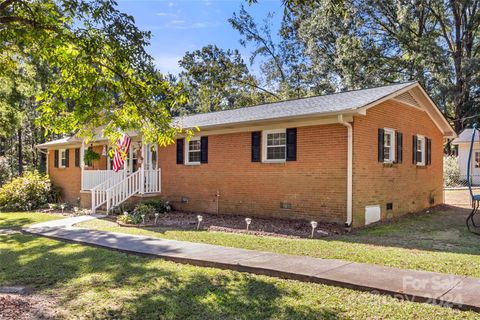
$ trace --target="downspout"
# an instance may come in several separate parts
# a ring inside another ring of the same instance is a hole
[[[341,113],[338,117],[338,122],[346,127],[347,127],[347,187],[347,219],[344,226],[351,227],[352,223],[353,185],[353,130],[352,126],[349,122],[345,121]]]

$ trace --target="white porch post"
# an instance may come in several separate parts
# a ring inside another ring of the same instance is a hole
[[[145,192],[145,164],[147,160],[146,157],[146,147],[143,143],[143,139],[142,137],[141,146],[141,151],[142,163],[140,169],[140,194],[144,194]]]
[[[80,159],[81,177],[81,189],[84,190],[85,190],[84,179],[84,169],[85,165],[84,163],[85,145],[85,139],[83,139],[82,142],[80,149]]]

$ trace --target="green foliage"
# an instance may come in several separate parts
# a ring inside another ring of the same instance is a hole
[[[101,156],[100,155],[100,154],[91,149],[86,149],[84,155],[84,162],[88,165],[92,165],[93,161],[95,160],[99,160]]]
[[[238,50],[224,50],[212,45],[208,45],[199,50],[191,52],[187,52],[183,58],[179,61],[179,65],[185,70],[180,74],[179,79],[183,86],[183,90],[189,95],[190,99],[183,112],[207,112],[231,109],[252,105],[267,101],[270,99],[278,99],[275,94],[260,86],[256,78],[250,74],[247,66],[243,60]]]
[[[156,212],[160,213],[164,213],[170,210],[170,206],[168,202],[163,200],[157,199],[159,200],[155,200],[151,199],[153,200],[146,200],[141,203],[146,206],[153,207],[155,211]]]
[[[139,215],[137,216],[145,215],[145,217],[149,218],[153,216],[156,212],[156,208],[152,205],[141,203],[136,206],[134,210],[133,215]]]
[[[448,156],[444,157],[444,185],[447,186],[457,186],[460,182],[460,169],[458,159],[458,157],[454,156]]]
[[[131,214],[125,215],[122,214],[122,215],[117,216],[117,220],[126,224],[138,224],[142,223],[142,219],[140,215],[135,214]]]
[[[1,157],[0,155],[0,187],[8,181],[10,180],[11,174],[9,165],[8,161],[6,157]]]
[[[50,196],[51,188],[51,184],[48,176],[42,175],[35,171],[33,172],[27,172],[21,177],[16,178],[2,186],[0,190],[0,208],[3,210],[17,210],[36,209],[48,203]]]
[[[0,52],[4,53],[6,58],[0,61],[0,76],[19,77],[13,74],[26,62],[36,61],[47,65],[52,74],[48,81],[41,83],[40,93],[35,93],[39,114],[37,123],[43,127],[47,134],[57,134],[77,132],[81,136],[92,138],[96,128],[103,126],[103,134],[114,141],[125,131],[135,130],[142,134],[146,141],[159,143],[163,145],[173,142],[173,137],[180,130],[170,125],[171,115],[169,111],[186,102],[186,98],[181,93],[179,87],[173,86],[159,73],[155,71],[152,58],[146,53],[145,48],[149,43],[150,33],[139,30],[135,25],[133,17],[119,12],[113,0],[88,1],[80,0],[63,0],[29,1],[11,0],[0,3]]]

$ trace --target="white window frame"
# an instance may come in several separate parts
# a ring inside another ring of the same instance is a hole
[[[198,161],[189,161],[190,145],[190,141],[200,141],[200,159],[201,157],[201,137],[197,136],[199,137],[193,137],[188,140],[186,140],[185,153],[184,158],[185,156],[185,165],[199,165],[201,164],[200,160]]]
[[[386,163],[394,163],[396,159],[396,138],[395,129],[388,128],[384,128],[384,137],[385,135],[389,135],[391,136],[390,140],[391,144],[390,146],[385,146],[385,137],[384,139],[383,146],[384,150],[387,147],[390,149],[389,154],[389,158],[385,158],[385,152],[383,162]]]
[[[286,128],[281,128],[283,129],[264,130],[262,133],[262,162],[267,163],[284,163],[286,162],[287,144],[285,139],[285,146],[284,144],[285,150],[285,158],[283,159],[267,159],[267,147],[268,149],[267,142],[267,138],[269,134],[282,133],[286,134]],[[279,146],[274,146],[277,147]]]
[[[59,164],[59,168],[66,168],[66,160],[67,162],[66,153],[66,149],[59,149],[59,160],[58,158]],[[65,160],[65,164],[63,164],[63,160]]]
[[[421,135],[416,135],[417,137],[417,149],[415,150],[416,154],[418,151],[419,142],[421,141],[421,159],[419,160],[417,155],[417,165],[420,166],[425,166],[426,164],[426,140],[425,136]]]

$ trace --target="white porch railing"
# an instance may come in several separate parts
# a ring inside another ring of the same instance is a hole
[[[99,184],[91,189],[91,193],[92,211],[95,212],[95,210],[107,202],[107,190],[111,188],[115,185],[124,180],[126,176],[126,171],[122,170],[115,174],[105,181]]]
[[[140,175],[141,171],[136,171],[115,185],[110,188],[106,191],[106,207],[107,213],[114,207],[119,205],[136,193],[140,192]]]
[[[118,173],[116,173],[112,170],[83,170],[82,185],[82,190],[90,190],[95,187],[105,182],[111,178],[112,177],[118,175]]]
[[[161,171],[162,170],[159,169],[155,170],[144,170],[144,190],[141,190],[145,193],[160,193],[161,191]]]

